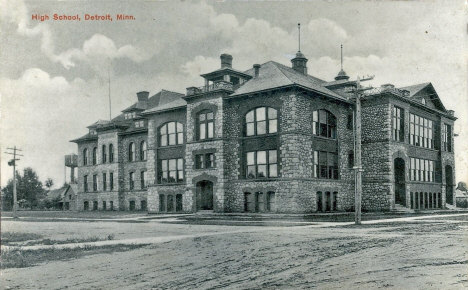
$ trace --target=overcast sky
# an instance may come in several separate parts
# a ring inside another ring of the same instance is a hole
[[[112,116],[116,116],[122,110],[136,101],[136,92],[146,90],[153,94],[163,89],[184,93],[186,87],[203,85],[203,79],[198,75],[220,68],[219,54],[224,53],[233,54],[233,67],[244,71],[254,64],[273,60],[290,66],[290,60],[297,50],[297,23],[301,23],[301,49],[308,59],[309,74],[331,81],[340,69],[340,44],[344,44],[344,69],[354,80],[357,76],[375,75],[372,85],[391,83],[399,87],[431,81],[447,109],[453,109],[459,119],[453,131],[460,136],[455,138],[457,181],[467,181],[468,153],[467,42],[467,6],[464,0],[436,1],[361,1],[299,2],[181,1],[175,2],[143,1],[35,1],[2,0],[0,9],[1,23],[0,66],[1,118],[1,185],[5,185],[13,172],[7,164],[10,156],[3,153],[6,147],[16,146],[23,149],[19,169],[29,166],[35,169],[43,182],[50,176],[59,186],[64,182],[64,155],[77,152],[77,145],[68,141],[88,133],[86,127],[99,119],[109,119],[108,92],[109,73],[111,80]],[[79,15],[81,21],[53,21],[53,14],[64,15]],[[85,21],[85,15],[110,15],[114,21]],[[31,19],[33,14],[48,15],[50,19],[43,22]],[[132,15],[136,20],[116,21],[117,14]]]

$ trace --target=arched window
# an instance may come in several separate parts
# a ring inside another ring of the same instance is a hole
[[[88,151],[86,147],[84,150],[83,148],[83,164],[84,166],[88,164]]]
[[[109,162],[114,162],[114,153],[113,144],[109,144]]]
[[[212,139],[214,136],[214,113],[208,110],[204,110],[197,114],[197,125],[198,123],[197,138],[199,140]]]
[[[277,110],[272,108],[265,107],[261,107],[250,111],[246,115],[245,121],[246,123],[246,136],[250,136],[267,134],[276,133],[278,130],[277,125],[278,127],[277,120]]]
[[[107,156],[106,145],[102,145],[102,163],[106,163],[107,161]]]
[[[313,134],[324,137],[329,138],[336,139],[336,117],[328,111],[324,110],[313,111]]]
[[[146,141],[142,141],[140,144],[140,160],[143,161],[147,159],[147,146]]]
[[[93,153],[92,157],[93,165],[96,165],[97,163],[97,147],[94,147],[93,149]]]
[[[132,141],[129,145],[129,153],[128,160],[131,162],[136,160],[136,158],[135,153],[136,155],[135,149],[135,145]]]
[[[183,139],[183,124],[182,124],[178,122],[170,122],[165,124],[160,128],[159,133],[160,146],[164,146],[173,145],[183,144],[184,140]]]

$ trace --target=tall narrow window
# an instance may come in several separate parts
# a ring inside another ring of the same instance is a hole
[[[114,188],[114,183],[113,174],[112,171],[109,175],[109,185],[111,192]]]
[[[109,162],[114,162],[114,153],[113,144],[109,144]]]
[[[410,113],[410,124],[409,141],[411,145],[427,148],[433,149],[434,147],[433,132],[434,128],[433,121]]]
[[[140,160],[143,161],[147,159],[147,146],[146,141],[142,141],[140,144]]]
[[[349,151],[348,154],[348,168],[352,169],[354,166],[354,151]]]
[[[102,163],[106,163],[107,161],[107,156],[106,145],[102,145]]]
[[[246,159],[247,168],[246,173],[246,178],[255,178],[276,177],[278,176],[277,157],[277,150],[268,150],[264,151],[259,151],[247,152]]]
[[[129,175],[129,189],[132,190],[134,189],[134,172],[130,172]]]
[[[98,177],[96,173],[94,176],[93,174],[93,191],[97,191],[98,189]]]
[[[97,147],[94,147],[93,150],[92,157],[93,165],[96,165],[97,163]]]
[[[245,118],[246,136],[262,135],[276,133],[278,130],[277,114],[277,110],[272,108],[266,107],[261,107],[250,111],[247,113]]]
[[[106,173],[103,173],[103,191],[106,191],[107,189],[107,177]]]
[[[84,150],[83,148],[83,164],[85,167],[88,163],[88,151],[86,147]]]
[[[160,146],[176,145],[185,143],[184,142],[183,133],[184,133],[183,124],[178,122],[171,122],[164,124],[159,130],[159,142]]]
[[[214,113],[211,111],[202,111],[197,115],[198,129],[197,133],[198,139],[199,140],[212,139],[214,136]]]
[[[147,187],[147,172],[145,171],[141,171],[140,178],[141,185],[141,189],[143,189]]]
[[[88,177],[89,176],[85,175],[83,177],[83,186],[84,192],[88,192]]]
[[[404,112],[401,108],[394,106],[393,109],[393,140],[403,142],[404,140]]]
[[[131,162],[136,160],[135,144],[132,141],[129,145],[128,158],[129,161]]]
[[[444,124],[443,140],[444,150],[444,151],[451,152],[452,152],[452,129],[451,125],[447,124]]]
[[[324,137],[329,138],[336,139],[336,123],[337,125],[336,117],[328,111],[324,110],[313,111],[312,117],[313,125],[313,134]]]

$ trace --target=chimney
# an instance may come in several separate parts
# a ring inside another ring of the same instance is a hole
[[[255,77],[258,77],[259,76],[259,72],[261,65],[259,64],[254,64],[253,67],[255,70]]]
[[[149,92],[145,91],[142,91],[137,93],[138,102],[147,102],[149,97]]]
[[[221,54],[220,58],[221,60],[221,68],[232,68],[232,61],[233,57],[231,55],[227,54]]]

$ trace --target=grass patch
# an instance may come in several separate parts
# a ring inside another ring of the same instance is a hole
[[[120,244],[116,245],[96,246],[87,244],[82,247],[68,248],[59,249],[54,248],[31,250],[24,250],[17,248],[5,250],[2,250],[1,257],[1,265],[3,269],[10,268],[20,268],[31,267],[45,262],[61,260],[70,260],[79,258],[90,255],[101,254],[107,254],[115,252],[122,252],[141,248],[148,245],[144,244],[136,244],[126,245]]]
[[[2,245],[8,245],[12,243],[16,243],[20,242],[36,240],[41,239],[43,236],[39,234],[30,233],[16,232],[2,232],[1,235],[1,241]]]

